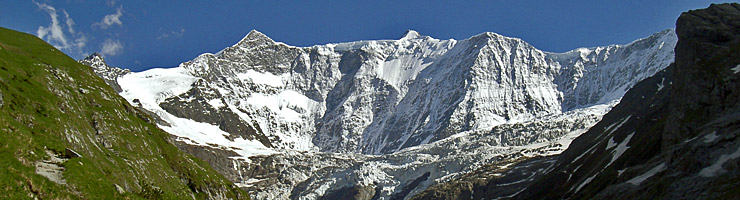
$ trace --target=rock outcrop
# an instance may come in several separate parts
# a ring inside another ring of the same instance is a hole
[[[123,69],[115,67],[108,66],[101,54],[94,53],[83,59],[78,61],[79,62],[84,65],[90,66],[93,70],[96,75],[101,78],[110,86],[117,92],[121,92],[122,90],[120,86],[117,81],[118,78],[122,76],[131,72],[131,71],[127,69]]]

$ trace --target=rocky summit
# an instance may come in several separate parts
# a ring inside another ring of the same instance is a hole
[[[350,42],[302,47],[297,47],[278,42],[257,31],[252,31],[237,43],[214,54],[207,53],[173,68],[124,73],[108,73],[121,89],[120,95],[155,118],[159,127],[174,135],[180,148],[207,161],[228,178],[259,198],[272,199],[313,199],[335,197],[405,199],[438,182],[445,182],[493,163],[509,163],[526,158],[558,154],[567,148],[571,141],[599,121],[621,98],[629,88],[669,66],[673,59],[676,36],[673,30],[666,30],[628,44],[578,49],[562,53],[541,51],[522,40],[488,32],[462,40],[441,40],[422,35],[415,31],[407,31],[400,39]]]
[[[131,71],[127,69],[123,69],[115,67],[108,66],[101,54],[94,53],[89,56],[79,61],[81,64],[85,65],[90,66],[96,75],[101,78],[117,92],[121,92],[122,91],[120,86],[117,82],[117,78],[131,72]]]

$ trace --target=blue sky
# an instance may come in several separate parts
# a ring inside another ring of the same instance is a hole
[[[662,30],[675,27],[675,21],[682,11],[706,7],[711,3],[735,1],[683,0],[563,1],[533,0],[511,1],[251,1],[131,1],[109,0],[103,1],[81,0],[47,1],[43,0],[29,1],[12,0],[0,2],[0,26],[36,35],[59,48],[75,59],[80,59],[93,52],[102,52],[110,65],[126,68],[138,71],[154,67],[172,67],[206,52],[216,52],[237,42],[252,29],[257,29],[277,41],[296,46],[309,46],[320,44],[361,40],[384,39],[397,39],[408,29],[416,30],[422,34],[441,39],[463,39],[486,31],[495,32],[503,35],[521,38],[540,49],[553,52],[563,52],[574,48],[626,43]]]

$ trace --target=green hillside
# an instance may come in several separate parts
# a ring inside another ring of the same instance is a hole
[[[138,199],[142,198],[157,199],[248,199],[247,194],[225,179],[204,162],[180,151],[170,142],[171,136],[151,124],[148,116],[139,112],[120,97],[102,80],[95,76],[90,68],[82,65],[35,36],[6,29],[0,27],[0,199]]]

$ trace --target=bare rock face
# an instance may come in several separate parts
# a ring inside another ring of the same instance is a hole
[[[687,12],[681,15],[677,22],[677,34],[679,38],[676,48],[676,56],[675,89],[675,96],[684,97],[670,99],[671,109],[671,115],[668,119],[668,123],[677,125],[667,127],[664,136],[666,140],[663,146],[675,145],[684,138],[695,136],[697,127],[716,117],[716,115],[734,106],[733,103],[738,102],[739,95],[735,73],[740,62],[740,48],[738,44],[740,40],[740,14],[737,4],[724,4],[720,5],[713,5],[706,9]]]
[[[427,199],[503,199],[510,198],[523,190],[537,178],[548,172],[548,170],[557,160],[558,156],[548,156],[546,157],[524,158],[490,163],[470,173],[468,173],[452,180],[431,186],[422,192],[410,198],[414,200]]]

